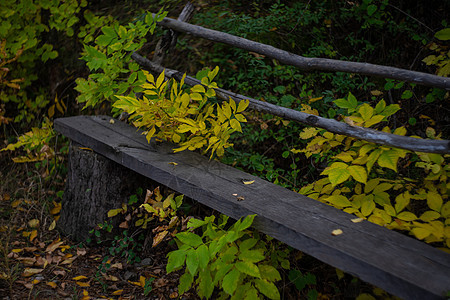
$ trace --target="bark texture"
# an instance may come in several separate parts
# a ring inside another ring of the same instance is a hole
[[[92,151],[84,149],[78,144],[72,142],[70,147],[68,175],[62,204],[61,215],[58,225],[61,232],[70,238],[75,241],[85,241],[89,236],[89,231],[107,219],[107,212],[112,209],[121,207],[122,203],[126,203],[130,195],[135,194],[137,189],[140,187],[144,189],[152,184],[150,180]]]

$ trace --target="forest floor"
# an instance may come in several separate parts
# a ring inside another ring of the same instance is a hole
[[[106,243],[99,245],[92,243],[76,243],[61,235],[55,226],[61,207],[61,198],[65,180],[64,172],[49,175],[45,166],[36,167],[35,163],[19,164],[13,163],[9,153],[0,152],[0,231],[0,299],[163,299],[198,299],[194,289],[180,296],[177,291],[178,281],[183,271],[166,274],[167,252],[177,249],[165,241],[153,248],[143,250],[137,254],[142,258],[140,262],[128,263],[124,257],[109,254],[111,246]],[[305,273],[314,273],[318,283],[310,287],[318,291],[319,299],[375,299],[368,293],[387,296],[386,293],[346,274],[339,277],[335,269],[297,251],[291,250],[290,264]],[[282,280],[277,284],[283,299],[306,299],[308,288],[298,291],[294,282],[290,281],[286,270],[282,270]],[[196,212],[205,216],[215,212],[198,204],[194,204]]]

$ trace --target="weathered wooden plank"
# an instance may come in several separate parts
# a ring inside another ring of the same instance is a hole
[[[172,146],[168,143],[147,143],[144,137],[134,128],[118,121],[111,123],[109,117],[99,117],[80,116],[55,120],[55,129],[69,138],[137,172],[190,197],[233,218],[237,218],[250,214],[258,214],[254,224],[257,229],[329,264],[352,274],[393,294],[406,299],[425,299],[442,298],[450,288],[450,255],[421,242],[366,221],[359,223],[351,223],[353,216],[332,207],[215,161],[210,161],[201,155],[187,151],[175,154],[171,152]],[[333,229],[342,229],[344,234],[337,236],[330,235]],[[242,179],[256,180],[252,185],[243,185]],[[238,201],[234,194],[244,197],[244,201]],[[177,162],[176,167],[170,162]]]

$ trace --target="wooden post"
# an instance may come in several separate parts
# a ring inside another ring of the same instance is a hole
[[[130,195],[135,194],[139,187],[144,188],[151,185],[151,181],[139,174],[97,153],[74,142],[70,144],[68,175],[62,204],[61,215],[58,225],[61,232],[75,241],[85,241],[89,235],[89,231],[101,223],[108,219],[107,212],[112,209],[121,207],[122,203],[126,203]]]

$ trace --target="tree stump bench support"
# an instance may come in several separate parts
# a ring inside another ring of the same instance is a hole
[[[186,151],[174,154],[172,144],[164,142],[158,143],[151,141],[150,145],[136,128],[106,116],[77,116],[57,119],[54,123],[55,129],[75,143],[91,149],[103,160],[108,161],[113,164],[106,169],[124,169],[120,176],[122,181],[140,182],[143,177],[157,182],[235,219],[251,214],[257,214],[254,223],[254,228],[320,260],[381,288],[394,295],[407,299],[442,299],[450,289],[450,255],[412,238],[366,221],[353,223],[354,216],[322,203],[216,161],[211,161],[196,153]],[[73,166],[69,166],[68,182],[62,206],[62,213],[67,221],[70,215],[89,214],[89,208],[78,212],[70,203],[79,199],[71,197],[70,192],[77,188],[73,185],[83,185],[80,189],[86,189],[88,185],[75,181]],[[93,190],[97,184],[120,184],[117,182],[98,180],[98,174],[92,178],[85,178]],[[122,200],[118,199],[115,205],[103,201],[101,205],[111,205],[111,207],[103,207],[104,211],[119,207]],[[336,236],[331,235],[334,229],[341,229],[343,233]],[[255,181],[248,186],[242,183],[242,179]],[[89,200],[98,203],[94,196]],[[235,194],[244,199],[240,202]]]

